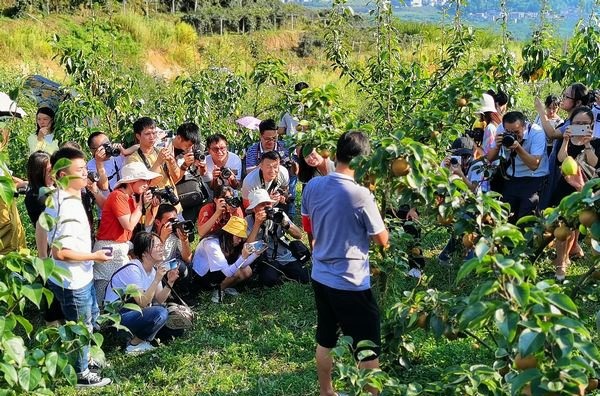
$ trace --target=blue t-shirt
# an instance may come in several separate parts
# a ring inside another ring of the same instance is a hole
[[[314,178],[305,185],[302,196],[302,214],[311,220],[314,243],[312,277],[316,281],[334,289],[353,291],[362,291],[370,288],[370,274],[368,257],[370,237],[385,231],[385,226],[375,202],[374,198],[367,188],[359,185],[349,176],[334,172],[322,177]]]

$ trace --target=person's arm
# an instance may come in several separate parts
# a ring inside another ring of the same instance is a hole
[[[554,128],[554,127],[550,121],[547,117],[544,104],[537,96],[534,101],[534,104],[540,120],[544,131],[547,137],[552,140],[554,139],[558,139],[562,138],[562,134],[559,130]]]
[[[203,219],[200,218],[203,214],[202,210],[199,215],[198,222],[197,232],[200,240],[202,238],[206,235],[211,231],[213,227],[221,217],[223,213],[226,209],[226,204],[224,198],[219,198],[216,202],[215,212],[210,218],[202,223]]]
[[[561,163],[565,160],[568,155],[568,146],[570,142],[570,136],[571,138],[570,132],[568,127],[563,138],[561,146],[557,154],[557,160]]]
[[[533,155],[529,153],[516,141],[512,147],[511,147],[517,154],[528,168],[532,170],[536,170],[539,166],[541,162],[541,155]]]
[[[53,257],[59,260],[64,261],[73,261],[77,262],[86,261],[93,261],[102,262],[110,260],[113,256],[108,256],[107,250],[101,249],[95,252],[81,252],[65,248],[57,248],[56,246],[52,246],[52,251]]]
[[[187,264],[191,264],[193,254],[191,248],[190,242],[187,234],[180,229],[177,229],[177,237],[179,238],[180,244],[179,249],[182,260]]]
[[[142,308],[148,307],[151,304],[155,297],[155,294],[162,289],[161,281],[167,271],[161,264],[156,269],[155,277],[150,285],[142,295],[134,298],[135,302]]]
[[[97,183],[99,189],[105,191],[109,190],[109,183],[108,178],[104,164],[105,159],[105,149],[101,145],[96,151],[94,155],[96,172],[98,173],[99,179]],[[90,166],[89,170],[93,170]]]
[[[254,214],[254,223],[251,231],[248,236],[247,241],[248,243],[256,241],[262,225],[266,219],[266,212],[262,209],[260,210]]]
[[[389,234],[386,228],[383,231],[377,234],[371,236],[372,240],[378,245],[383,246],[387,246],[389,241]]]
[[[488,151],[486,155],[487,161],[491,162],[495,161],[498,157],[502,146],[502,141],[503,135],[501,134],[497,134],[495,140],[494,144],[492,144]]]
[[[288,216],[284,212],[284,221],[282,225],[284,231],[292,236],[293,238],[297,239],[301,239],[302,237],[302,230],[291,221]]]
[[[115,202],[117,213],[126,213],[116,217],[120,225],[127,231],[133,231],[135,227],[139,222],[142,216],[142,208],[144,204],[144,199],[147,198],[149,191],[147,191],[136,203],[135,209],[131,212],[129,212],[129,204],[127,200],[126,196],[121,197],[121,202]]]
[[[132,154],[138,150],[140,146],[139,144],[134,144],[134,145],[126,149],[121,145],[119,145],[119,148],[122,156],[126,157]]]
[[[162,304],[166,301],[170,294],[174,285],[179,276],[179,272],[178,269],[174,269],[167,272],[167,279],[166,286],[162,288],[162,284],[158,285],[158,290],[155,294],[154,299],[157,303]]]
[[[43,228],[38,220],[35,227],[35,236],[36,246],[38,253],[38,257],[43,259],[48,257],[48,248],[47,235],[47,231]],[[40,217],[45,215],[43,212]]]
[[[222,251],[217,239],[212,238],[205,241],[202,247],[205,251],[209,266],[209,271],[215,272],[213,271],[219,270],[227,277],[232,277],[238,270],[240,268],[249,264],[248,259],[250,255],[245,245],[242,250],[242,253],[234,263],[229,264]]]

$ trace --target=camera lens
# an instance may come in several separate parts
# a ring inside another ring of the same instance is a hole
[[[458,165],[458,160],[455,158],[451,158],[450,160],[450,164],[453,165]]]

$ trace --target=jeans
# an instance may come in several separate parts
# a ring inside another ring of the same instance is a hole
[[[290,201],[288,203],[287,213],[291,220],[293,221],[294,218],[296,213],[295,201],[296,197],[296,187],[298,179],[296,175],[290,175],[289,178],[289,193],[291,197]]]
[[[137,311],[129,310],[125,309],[121,310],[121,324],[129,329],[133,335],[143,340],[148,341],[153,340],[157,333],[166,323],[168,316],[168,310],[163,306],[157,305],[143,308],[141,313]]]
[[[49,281],[48,286],[60,304],[66,320],[73,321],[81,320],[88,328],[90,332],[93,331],[92,325],[95,321],[99,313],[98,305],[96,299],[94,284],[92,280],[82,288],[73,290],[64,288]],[[78,374],[85,372],[88,368],[89,348],[89,344],[83,346],[77,354],[74,366],[75,370]]]

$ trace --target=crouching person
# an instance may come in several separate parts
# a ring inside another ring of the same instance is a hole
[[[105,299],[105,304],[113,302],[120,298],[116,291],[126,289],[128,285],[134,285],[142,294],[132,299],[141,308],[141,312],[135,310],[121,309],[121,324],[129,329],[133,336],[126,346],[125,353],[139,353],[149,351],[155,348],[149,343],[156,337],[161,338],[162,333],[168,337],[174,334],[164,327],[168,318],[168,312],[166,307],[162,305],[170,295],[173,286],[179,275],[178,269],[168,270],[164,263],[164,248],[159,236],[155,233],[141,232],[134,237],[133,244],[133,259],[113,274],[106,290]],[[162,282],[166,275],[165,288]]]
[[[243,244],[247,237],[247,224],[245,220],[233,215],[221,229],[201,240],[198,245],[193,258],[193,269],[198,278],[196,282],[198,286],[208,289],[214,289],[211,300],[216,303],[222,302],[223,294],[236,295],[240,294],[232,286],[251,277],[252,271],[249,266],[264,250],[262,246],[248,245]]]
[[[267,244],[267,250],[256,266],[260,282],[267,287],[272,287],[282,282],[283,278],[308,284],[310,278],[308,270],[302,261],[296,258],[290,249],[291,244],[284,237],[288,235],[297,240],[302,237],[302,230],[291,221],[285,212],[273,206],[278,202],[271,199],[266,189],[257,189],[249,192],[249,204],[246,211],[250,214],[246,217],[249,227],[248,242],[263,241]]]

